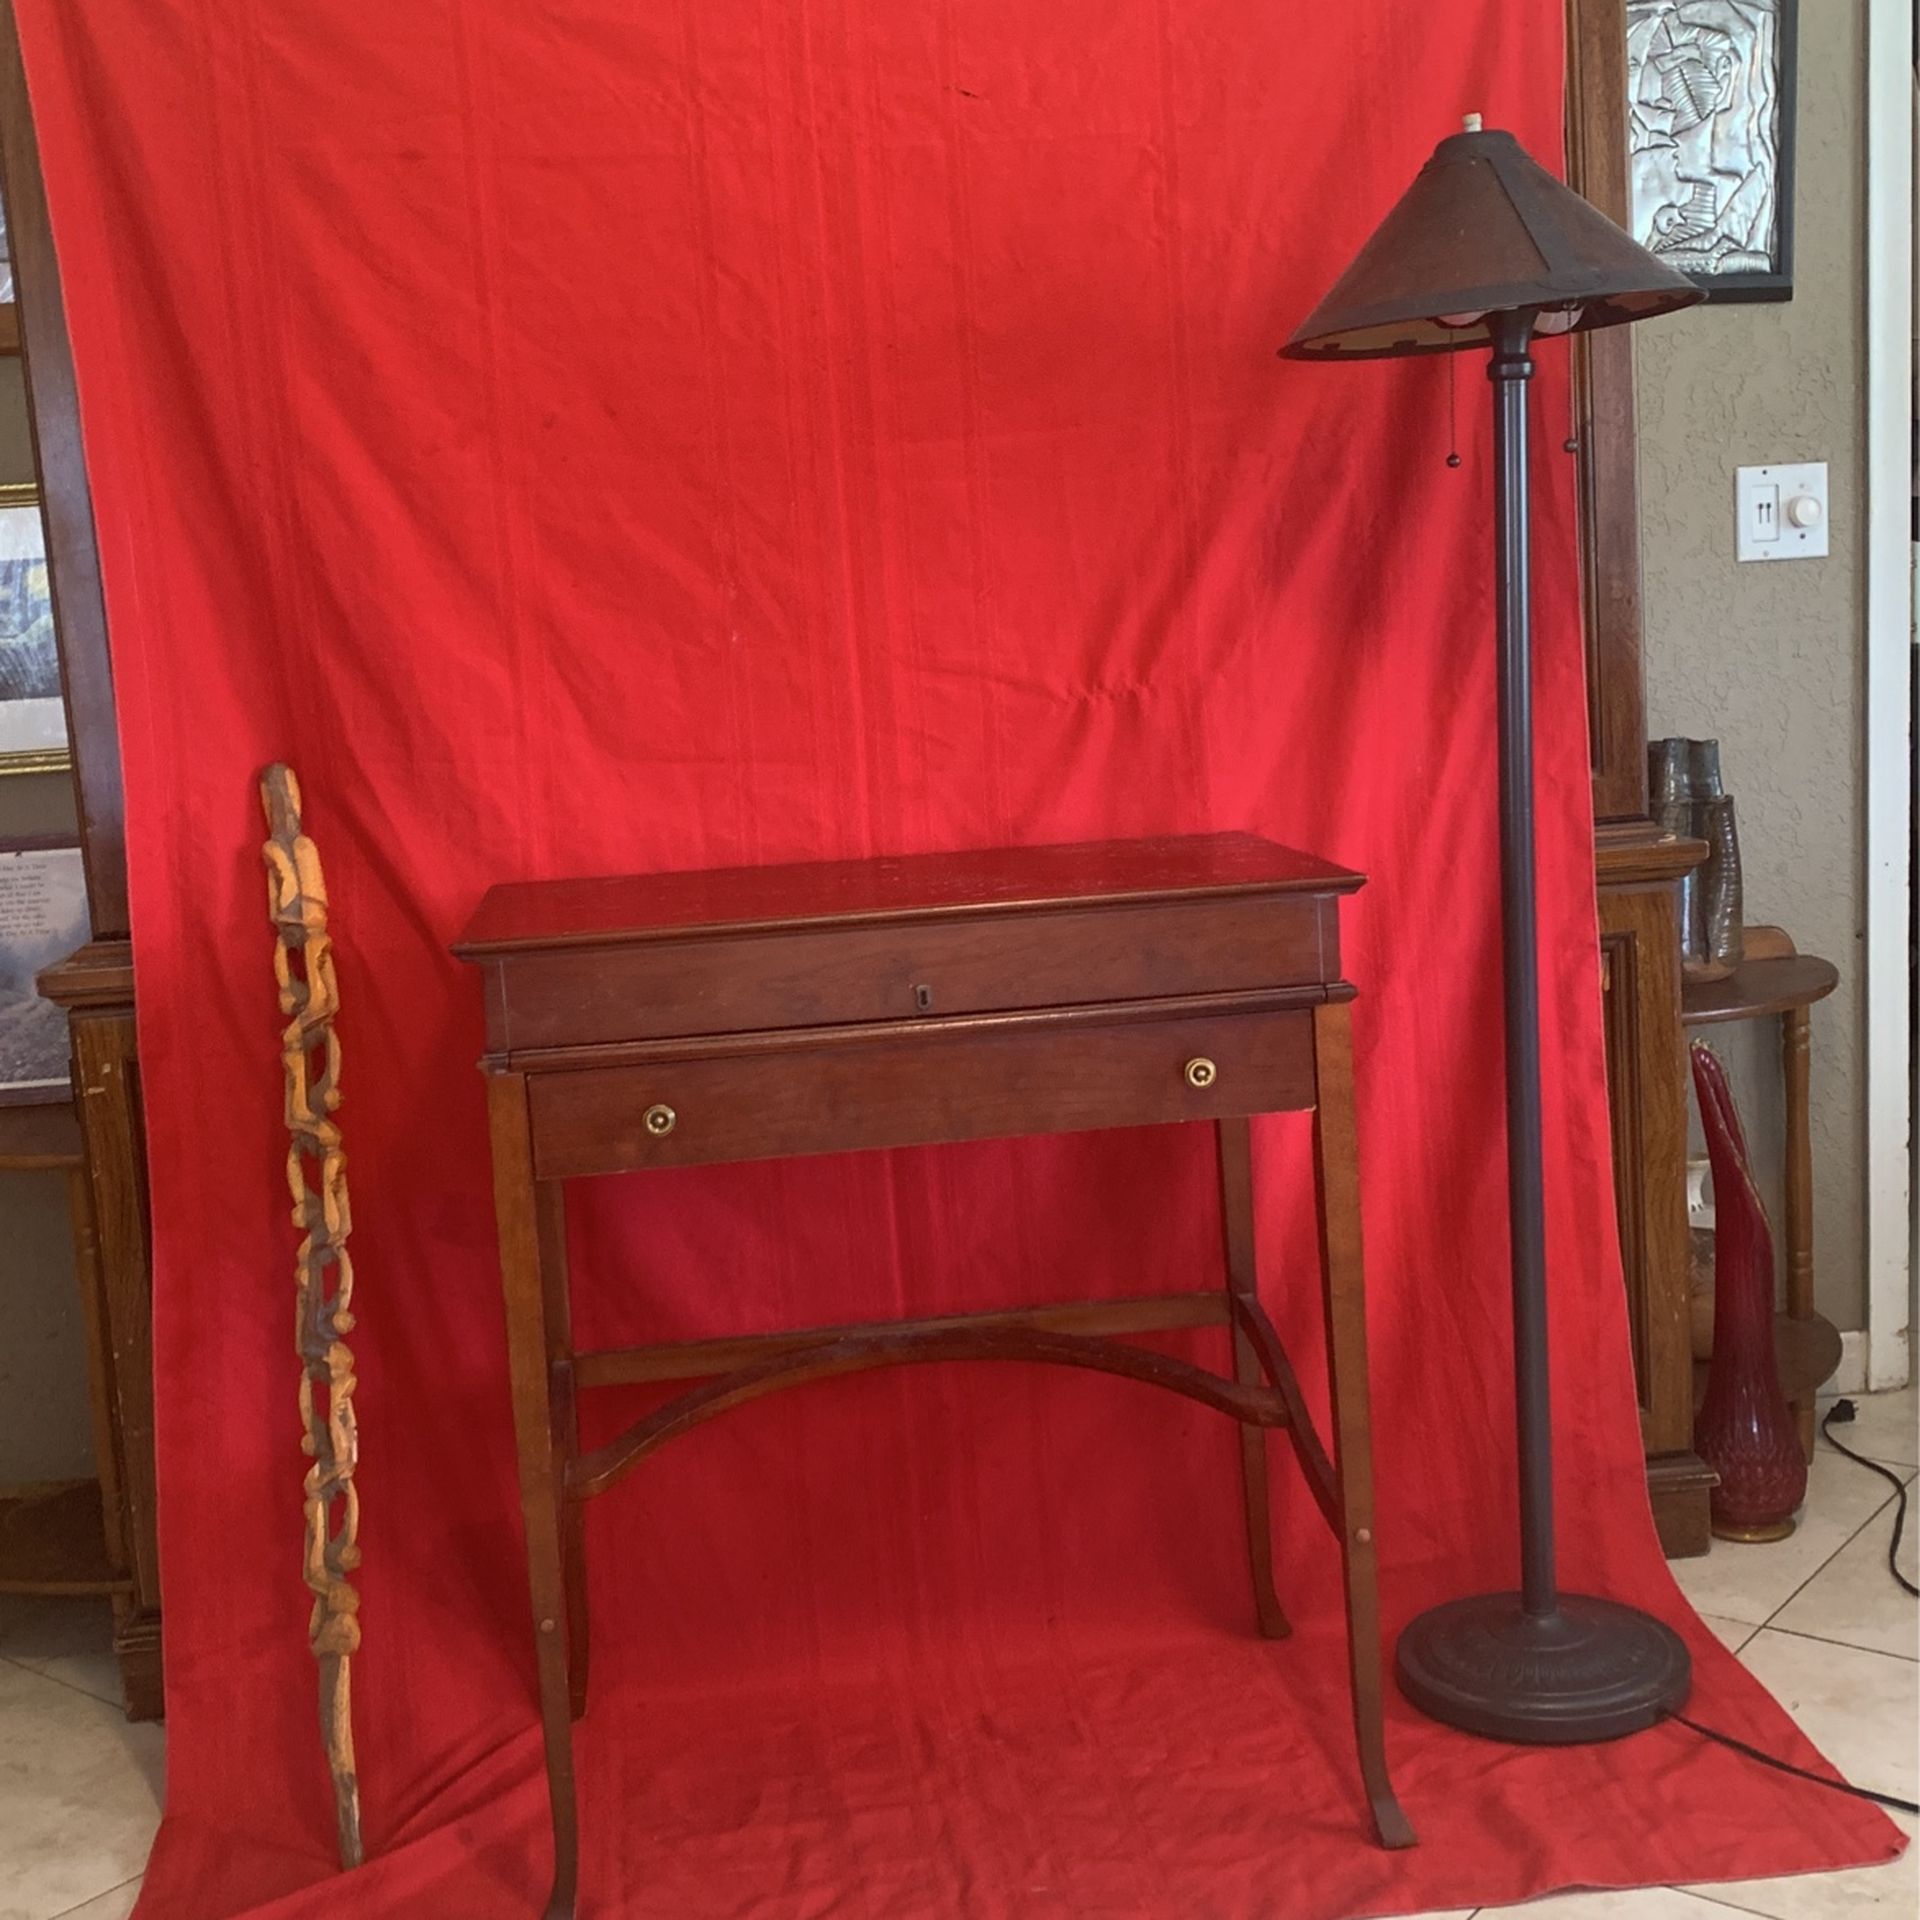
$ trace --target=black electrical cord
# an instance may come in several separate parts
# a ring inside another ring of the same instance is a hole
[[[1920,1817],[1920,1804],[1798,1767],[1720,1730],[1703,1725],[1679,1713],[1669,1712],[1666,1717],[1696,1734],[1776,1771],[1902,1812]],[[1888,1549],[1888,1564],[1894,1578],[1905,1591],[1920,1598],[1920,1590],[1900,1571],[1896,1559],[1904,1530],[1908,1501],[1907,1489],[1900,1477],[1884,1466],[1852,1451],[1834,1438],[1830,1428],[1835,1421],[1845,1424],[1858,1417],[1853,1401],[1842,1398],[1830,1408],[1821,1423],[1821,1433],[1840,1454],[1883,1477],[1893,1486],[1897,1499],[1895,1521]]]
[[[1895,1519],[1887,1554],[1888,1566],[1894,1580],[1910,1595],[1920,1599],[1920,1587],[1906,1577],[1898,1566],[1897,1557],[1907,1518],[1908,1494],[1906,1486],[1899,1476],[1880,1463],[1854,1452],[1836,1439],[1831,1430],[1833,1422],[1848,1423],[1856,1418],[1857,1411],[1852,1400],[1843,1398],[1836,1401],[1821,1420],[1821,1433],[1837,1452],[1855,1463],[1876,1473],[1893,1485],[1896,1497]]]
[[[1798,1767],[1722,1731],[1706,1726],[1678,1713],[1669,1712],[1666,1717],[1696,1734],[1724,1746],[1746,1758],[1788,1775],[1898,1811],[1920,1816],[1920,1804]]]

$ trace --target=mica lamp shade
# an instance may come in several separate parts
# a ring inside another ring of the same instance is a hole
[[[1477,129],[1444,139],[1338,281],[1281,351],[1290,358],[1358,360],[1448,352],[1492,344],[1492,316],[1522,310],[1535,310],[1534,331],[1545,334],[1596,329],[1658,315],[1698,302],[1704,294],[1531,158],[1509,132]]]

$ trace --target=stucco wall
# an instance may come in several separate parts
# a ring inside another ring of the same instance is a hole
[[[1812,1016],[1816,1304],[1845,1329],[1864,1324],[1862,767],[1864,651],[1863,438],[1864,0],[1810,0],[1801,7],[1795,293],[1791,303],[1709,306],[1636,331],[1649,725],[1652,734],[1720,738],[1726,786],[1736,795],[1749,922],[1777,924],[1840,967],[1840,990]],[[1737,465],[1825,459],[1830,464],[1831,556],[1823,560],[1741,565],[1734,560],[1733,470]],[[1775,1022],[1716,1031],[1712,1043],[1727,1061],[1777,1224],[1781,1105]]]

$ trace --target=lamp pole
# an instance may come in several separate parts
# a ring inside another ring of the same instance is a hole
[[[1449,1724],[1495,1738],[1532,1744],[1612,1739],[1647,1726],[1685,1701],[1691,1668],[1684,1644],[1666,1624],[1617,1602],[1588,1595],[1562,1596],[1557,1584],[1543,1163],[1537,889],[1534,820],[1527,404],[1538,310],[1525,305],[1487,314],[1494,427],[1498,767],[1510,1248],[1520,1520],[1520,1591],[1472,1596],[1433,1607],[1410,1623],[1397,1646],[1396,1670],[1403,1692],[1425,1712]]]
[[[1520,1485],[1523,1604],[1528,1615],[1542,1617],[1557,1611],[1548,1345],[1539,1023],[1539,983],[1532,735],[1528,390],[1535,367],[1529,352],[1535,315],[1524,309],[1492,316],[1493,352],[1488,366],[1495,416],[1495,542],[1498,667],[1498,754],[1507,1126],[1515,1381]]]

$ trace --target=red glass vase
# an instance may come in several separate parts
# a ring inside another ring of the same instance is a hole
[[[1695,1450],[1720,1476],[1710,1500],[1714,1535],[1740,1541],[1776,1541],[1791,1533],[1806,1491],[1807,1468],[1793,1411],[1781,1384],[1774,1340],[1774,1249],[1770,1226],[1751,1173],[1750,1156],[1721,1063],[1707,1047],[1695,1042],[1689,1052],[1713,1177],[1716,1216],[1714,1337],[1706,1393],[1695,1422]]]

